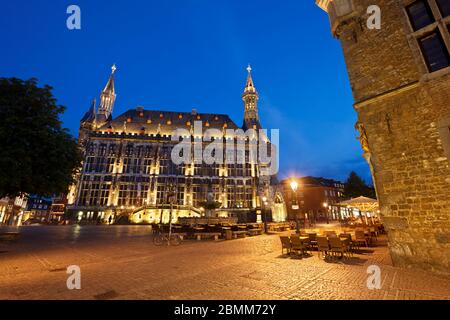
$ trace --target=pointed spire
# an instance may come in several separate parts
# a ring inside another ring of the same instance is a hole
[[[256,93],[256,89],[253,82],[251,74],[252,69],[250,65],[250,63],[247,68],[248,75],[247,77],[246,86],[244,90],[244,94],[249,93]]]
[[[114,82],[114,76],[115,72],[117,69],[115,64],[113,64],[111,68],[112,71],[107,83],[104,89],[103,88],[103,92],[107,93],[111,93],[113,94],[115,93]]]
[[[91,106],[80,121],[80,122],[85,123],[94,123],[96,118],[96,99],[94,98],[91,104]]]
[[[100,100],[100,104],[98,110],[99,118],[98,116],[100,122],[105,122],[111,116],[116,96],[115,92],[114,79],[115,72],[117,69],[115,63],[111,68],[111,74],[105,87],[101,93]]]
[[[255,85],[254,85],[251,73],[252,69],[250,65],[248,65],[247,70],[248,74],[245,88],[242,97],[244,104],[244,120],[243,129],[258,129],[261,127],[259,122],[258,109],[257,103],[259,98],[256,89]]]

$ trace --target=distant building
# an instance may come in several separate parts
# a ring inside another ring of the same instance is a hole
[[[64,220],[65,208],[66,210],[67,202],[67,195],[65,194],[60,194],[60,195],[53,197],[49,215],[49,221],[52,222],[60,222]]]
[[[172,150],[180,141],[171,139],[176,129],[184,129],[195,153],[196,144],[205,149],[211,138],[205,136],[206,129],[214,129],[216,133],[212,138],[219,143],[237,143],[238,137],[227,133],[230,129],[234,130],[261,129],[258,111],[258,94],[254,85],[249,66],[246,85],[242,97],[244,104],[244,117],[243,126],[238,126],[227,114],[213,113],[201,113],[194,109],[190,112],[174,111],[147,110],[142,107],[133,108],[116,117],[112,115],[116,96],[114,82],[115,67],[102,93],[98,109],[95,102],[80,122],[79,143],[84,155],[83,167],[76,183],[69,193],[67,211],[71,218],[85,223],[110,222],[126,220],[136,223],[151,223],[168,222],[171,211],[173,221],[177,221],[179,217],[197,217],[206,215],[205,202],[209,199],[220,205],[215,213],[218,217],[235,218],[242,222],[261,220],[262,206],[262,199],[267,196],[272,214],[268,220],[284,221],[286,215],[284,203],[281,195],[271,184],[270,176],[261,174],[264,165],[250,158],[249,146],[246,146],[242,162],[205,164],[205,161],[176,164],[172,161]],[[204,129],[199,134],[194,130],[199,122]],[[255,143],[254,138],[245,137],[246,144]],[[266,137],[262,143],[272,146]],[[232,156],[237,158],[237,151],[232,151]]]
[[[27,204],[27,200],[25,196],[18,196],[20,197],[11,198],[7,197],[0,199],[0,225],[4,225],[17,226],[21,225],[24,212]]]
[[[36,196],[30,196],[28,199],[26,209],[23,218],[23,222],[29,221],[40,222],[49,222],[51,205],[53,200],[45,198]]]
[[[299,220],[304,219],[306,214],[307,219],[311,221],[323,221],[338,220],[343,218],[340,208],[336,205],[343,200],[344,184],[339,181],[317,177],[308,176],[294,179],[298,184],[298,188],[295,193],[290,186],[292,179],[286,179],[281,182],[284,197],[287,206],[288,218],[295,221],[296,215]]]

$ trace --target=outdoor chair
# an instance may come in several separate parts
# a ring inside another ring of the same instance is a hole
[[[297,252],[301,252],[302,256],[303,255],[308,251],[308,245],[297,236],[292,236],[291,239],[291,250]]]
[[[309,233],[308,235],[309,239],[309,243],[311,248],[317,248],[317,238],[316,240],[317,236],[316,233]]]
[[[368,241],[364,232],[365,231],[359,230],[355,230],[355,236],[354,243],[356,243],[359,248],[362,243],[366,246],[364,247],[368,247]]]
[[[350,240],[351,241],[352,241],[352,237],[350,233],[342,233],[338,236],[341,238],[345,238]]]
[[[336,231],[326,231],[325,234],[327,237],[337,237],[337,235]]]
[[[339,238],[332,237],[328,239],[330,244],[332,254],[339,253],[343,259],[344,257],[345,259],[345,253],[349,254],[349,249],[347,245]]]
[[[375,238],[376,241],[378,241],[378,233],[375,227],[371,227],[369,230],[371,236]]]
[[[280,236],[280,238],[282,246],[282,254],[284,254],[284,250],[288,251],[287,252],[287,254],[290,254],[292,250],[291,241],[290,243],[290,238],[286,236]]]
[[[319,259],[324,251],[326,256],[327,255],[330,249],[328,239],[325,237],[320,237],[320,236],[316,238],[317,240],[318,254]]]
[[[341,233],[339,236],[339,238],[342,238],[347,240],[348,248],[351,254],[353,250],[353,242],[352,235],[349,233]]]
[[[378,233],[380,234],[384,234],[385,232],[384,226],[382,224],[378,224],[377,227]]]

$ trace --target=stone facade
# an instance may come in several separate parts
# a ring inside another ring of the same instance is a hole
[[[332,32],[341,42],[345,57],[355,102],[354,107],[358,114],[358,124],[365,157],[370,164],[380,204],[382,218],[389,234],[389,246],[394,263],[399,266],[420,268],[450,275],[450,174],[449,163],[450,155],[450,66],[432,70],[420,45],[422,38],[433,33],[440,34],[447,57],[450,49],[449,19],[438,5],[438,0],[424,1],[434,19],[430,24],[415,31],[406,8],[418,1],[386,0],[323,0],[316,3],[330,13]],[[369,18],[368,7],[376,3],[381,10],[381,29],[369,29],[366,22]]]
[[[220,218],[234,217],[240,222],[254,222],[261,218],[261,197],[268,197],[273,221],[285,221],[286,211],[282,197],[271,183],[271,177],[262,172],[268,165],[259,162],[252,152],[254,146],[264,144],[271,150],[272,145],[266,137],[263,141],[256,135],[256,130],[261,128],[257,108],[258,95],[248,67],[247,81],[242,97],[244,105],[244,120],[242,128],[236,125],[228,115],[199,113],[194,109],[190,112],[153,110],[147,110],[142,107],[131,109],[113,118],[113,109],[116,96],[114,83],[115,65],[102,93],[98,109],[95,100],[80,122],[79,141],[84,159],[80,173],[69,193],[67,211],[70,218],[81,223],[109,223],[129,221],[139,223],[177,222],[179,218],[209,217]],[[206,152],[207,148],[214,149],[214,163],[207,163],[206,159],[193,158],[178,164],[172,161],[173,154],[179,154],[180,139],[189,146],[184,155]],[[252,129],[255,134],[249,137],[243,129]],[[237,144],[245,145],[242,151]],[[215,204],[215,210],[207,207]]]

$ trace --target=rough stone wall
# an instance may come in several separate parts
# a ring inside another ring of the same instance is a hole
[[[441,120],[450,118],[450,72],[443,70],[433,77],[426,75],[426,69],[414,38],[407,36],[411,33],[401,0],[378,0],[374,2],[382,9],[382,23],[381,30],[369,30],[366,25],[368,6],[375,3],[371,0],[353,0],[355,11],[340,22],[335,34],[341,41],[345,56],[359,120],[364,126],[367,136],[370,152],[365,155],[370,158],[381,209],[382,218],[389,232],[389,241],[392,258],[396,265],[407,267],[417,267],[450,275],[450,181],[449,154],[443,149],[443,137],[439,130]],[[450,130],[446,132],[450,137]]]

